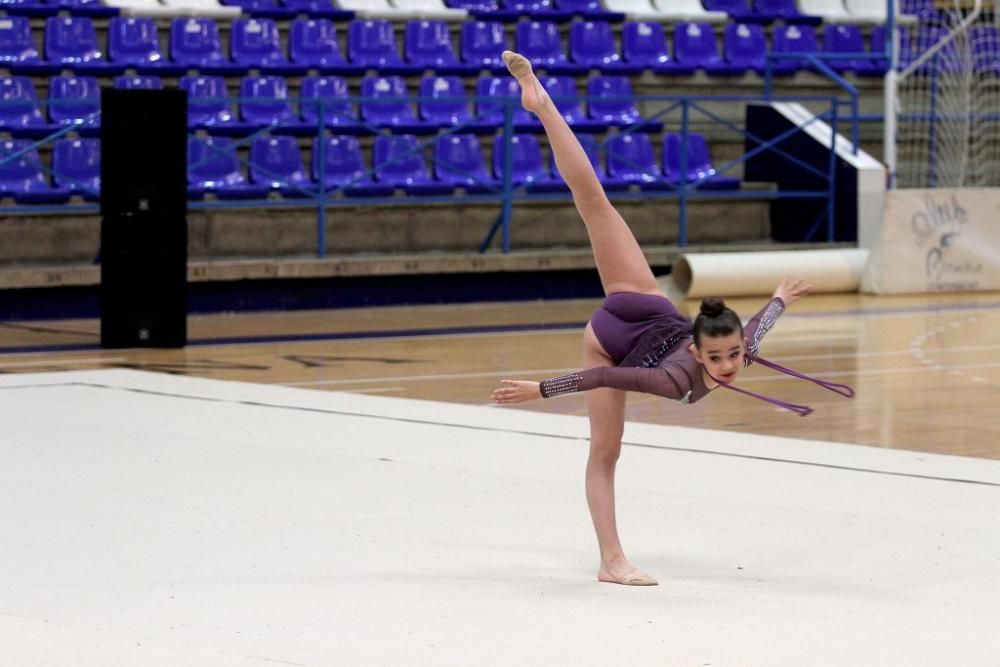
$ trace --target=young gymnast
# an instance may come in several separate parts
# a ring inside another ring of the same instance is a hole
[[[706,298],[694,323],[681,315],[661,291],[629,227],[609,201],[581,145],[533,73],[530,63],[522,56],[506,50],[503,58],[522,89],[522,107],[538,116],[547,135],[559,171],[569,188],[586,227],[606,298],[584,329],[583,364],[586,370],[540,382],[503,380],[491,397],[496,404],[509,404],[585,390],[592,438],[586,472],[586,495],[600,550],[599,581],[640,586],[655,585],[659,582],[635,568],[626,558],[617,533],[614,496],[614,475],[623,437],[626,390],[650,393],[686,403],[697,402],[719,386],[773,403],[805,416],[812,409],[766,397],[732,386],[739,370],[753,361],[816,383],[846,396],[854,396],[850,387],[813,379],[764,360],[757,355],[759,342],[785,308],[808,293],[811,287],[802,280],[783,279],[769,303],[743,328],[738,315],[717,298]]]

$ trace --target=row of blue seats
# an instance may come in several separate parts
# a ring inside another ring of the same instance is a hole
[[[384,127],[395,133],[431,134],[442,128],[468,124],[468,131],[489,134],[505,124],[505,101],[514,109],[513,124],[519,131],[542,132],[541,125],[535,116],[523,110],[518,102],[521,95],[516,81],[510,76],[482,77],[474,87],[478,101],[471,103],[463,80],[456,76],[423,78],[417,91],[419,102],[412,104],[406,82],[399,76],[366,77],[361,81],[359,103],[352,100],[345,78],[334,76],[313,76],[302,78],[298,108],[290,97],[286,79],[276,76],[249,76],[242,80],[238,113],[234,113],[225,80],[220,77],[181,77],[180,87],[189,93],[189,127],[220,135],[241,136],[270,125],[283,134],[316,134],[321,112],[325,126],[347,134],[367,134]],[[100,88],[95,77],[54,77],[49,80],[48,121],[36,96],[32,81],[26,77],[0,77],[0,129],[18,137],[42,137],[64,127],[73,127],[82,135],[96,135],[100,127]],[[580,132],[605,132],[609,126],[627,126],[642,122],[630,80],[624,76],[594,76],[587,84],[588,102],[585,109],[574,77],[543,77],[543,82],[568,123]],[[160,79],[148,76],[126,76],[115,79],[114,87],[128,89],[156,89],[164,87]],[[646,120],[644,130],[656,132],[663,128],[661,123]]]
[[[599,0],[446,0],[441,9],[448,7],[495,20],[513,21],[523,17],[562,21],[577,16],[600,20],[621,20],[624,14],[636,12],[642,6],[616,0],[608,0],[603,7]],[[385,0],[356,0],[340,3],[352,9],[346,9],[329,0],[222,0],[222,4],[239,8],[246,14],[265,17],[290,18],[300,14],[344,20],[353,19],[355,9],[366,15],[398,15],[401,20],[436,12],[433,5],[398,6]],[[723,13],[738,21],[767,22],[778,20],[812,22],[823,18],[805,14],[795,0],[704,0],[691,18],[698,19],[700,14]],[[118,8],[107,6],[100,0],[5,0],[0,8],[11,15],[50,16],[62,11],[80,15],[105,16],[118,14]],[[901,11],[906,14],[916,14],[934,10],[933,0],[900,0]],[[645,10],[647,14],[659,12],[666,18],[673,16],[672,8],[668,5]],[[128,10],[133,9],[132,3],[119,1],[116,5]],[[179,15],[189,8],[177,2]],[[681,16],[693,14],[689,9],[676,12]],[[144,4],[137,1],[133,8],[141,10]]]
[[[4,0],[0,7],[9,16],[52,16],[62,12],[67,12],[73,15],[92,16],[98,17],[118,15],[118,9],[108,6],[101,0]]]
[[[653,0],[651,11],[644,9],[641,0],[637,3],[629,0],[557,0],[443,0],[447,7],[466,11],[473,16],[511,22],[525,17],[540,20],[567,21],[574,16],[611,21],[621,20],[623,15],[636,14],[646,18],[653,14],[667,20],[683,17],[687,20],[706,20],[707,16],[722,14],[738,22],[770,23],[776,21],[807,23],[819,23],[828,15],[829,6],[810,5],[815,13],[809,14],[798,0],[701,0],[696,7],[687,0],[679,7],[669,0]],[[383,16],[387,14],[398,14],[400,19],[412,18],[414,11],[419,14],[420,8],[384,0],[352,0],[339,3],[358,11],[364,16]],[[224,3],[241,7],[248,13],[283,17],[289,14],[277,0],[223,0]],[[902,15],[915,15],[935,11],[934,0],[898,0],[897,7]],[[881,15],[881,22],[885,21],[885,0],[869,0],[872,5],[882,5],[881,12],[872,11],[874,7],[863,13],[870,17]],[[851,2],[851,12],[845,14],[842,6],[835,14],[838,20],[857,11],[859,2]],[[307,0],[291,0],[302,3]]]
[[[164,16],[179,16],[195,14],[239,16],[241,8],[246,14],[285,18],[291,18],[302,14],[339,20],[349,20],[355,17],[355,11],[342,9],[329,0],[223,0],[221,5],[213,1],[187,2],[180,0],[173,0],[168,3],[150,2],[142,0],[118,0],[111,7],[102,0],[3,0],[0,9],[9,16],[48,17],[63,14],[79,16],[108,17],[123,14],[154,14]],[[227,6],[235,8],[230,12],[218,10]]]
[[[609,0],[603,4],[598,0],[445,0],[445,5],[453,9],[464,10],[477,17],[510,22],[526,17],[538,20],[567,21],[576,15],[594,20],[617,21],[634,9],[634,5]],[[681,11],[677,14],[697,18],[697,14],[707,15],[711,12],[723,12],[737,20],[766,23],[778,20],[819,23],[822,17],[805,15],[799,9],[795,0],[703,0],[703,5],[696,14]],[[252,15],[285,17],[288,12],[275,0],[222,0],[226,4],[239,6]],[[341,3],[366,15],[382,16],[393,11],[393,5],[384,0],[354,0]],[[397,8],[401,18],[407,18],[408,6]],[[664,19],[672,15],[667,10]]]
[[[506,159],[501,134],[495,140],[492,158],[488,161],[479,137],[469,134],[440,135],[432,142],[433,170],[429,167],[418,139],[412,135],[380,135],[374,140],[370,167],[358,138],[351,136],[332,136],[308,146],[311,157],[304,159],[297,140],[286,136],[257,137],[249,146],[248,176],[232,139],[217,137],[189,137],[188,154],[189,198],[198,199],[209,193],[223,199],[254,199],[276,192],[290,198],[316,196],[321,177],[325,191],[341,189],[346,196],[391,196],[397,188],[409,195],[448,194],[460,189],[468,193],[494,193],[503,186]],[[581,142],[606,190],[625,191],[633,185],[643,190],[670,190],[685,182],[703,189],[738,189],[740,181],[719,175],[714,168],[704,135],[665,134],[659,161],[651,137],[645,134],[621,134],[610,137],[604,145],[605,166],[598,141],[591,135],[581,135]],[[75,194],[95,202],[100,196],[100,145],[97,139],[61,139],[53,143],[50,184],[38,153],[27,140],[0,141],[0,197],[13,197],[17,203],[62,203]],[[516,134],[511,139],[511,183],[530,192],[555,192],[567,190],[551,157],[545,160],[537,135]],[[19,157],[4,161],[4,157],[19,153]]]
[[[448,25],[442,21],[416,21],[407,23],[401,50],[391,23],[385,20],[355,20],[349,24],[345,57],[334,25],[330,20],[299,19],[291,23],[286,50],[276,23],[269,19],[237,19],[232,22],[227,56],[217,23],[211,19],[177,19],[170,25],[169,59],[162,53],[157,27],[153,19],[113,18],[109,26],[107,58],[101,48],[92,22],[86,17],[54,17],[46,23],[43,58],[36,47],[26,18],[16,17],[0,22],[0,66],[16,74],[52,73],[66,68],[78,73],[116,74],[133,68],[141,74],[181,74],[193,69],[208,74],[238,75],[254,69],[270,73],[302,74],[309,70],[354,76],[376,68],[380,74],[419,74],[429,69],[444,74],[473,74],[485,69],[502,72],[501,52],[512,47],[527,56],[535,66],[553,73],[580,74],[592,69],[635,74],[645,69],[674,74],[687,74],[701,68],[713,74],[735,74],[763,69],[769,48],[763,27],[753,24],[728,24],[723,31],[721,51],[714,29],[709,24],[681,23],[673,27],[671,52],[663,26],[653,22],[628,22],[621,28],[620,47],[610,24],[586,21],[570,25],[567,50],[557,24],[546,22],[519,23],[512,45],[501,23],[472,21],[462,25],[459,52],[455,51]],[[827,26],[822,50],[814,27],[790,25],[774,29],[770,51],[777,53],[884,53],[885,28],[874,28],[869,51],[860,27],[849,25]],[[881,74],[885,68],[872,68],[869,60],[845,63],[841,68],[861,74]],[[803,68],[803,63],[789,62],[783,68]]]

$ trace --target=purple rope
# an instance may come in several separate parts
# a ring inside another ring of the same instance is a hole
[[[796,371],[759,357],[755,357],[754,361],[772,369],[795,377],[809,381],[822,387],[828,390],[848,398],[853,398],[855,395],[853,388],[848,385],[830,382],[808,376]]]
[[[772,398],[733,386],[710,376],[714,380],[720,385],[728,389],[745,395],[750,396],[796,413],[802,416],[806,416],[812,413],[813,409],[809,406],[792,403]]]
[[[753,361],[759,362],[764,366],[795,377],[809,381],[835,393],[852,399],[855,394],[854,389],[847,385],[829,382],[811,377],[759,357],[754,357]],[[710,375],[709,376],[721,386],[738,393],[750,396],[796,413],[803,417],[812,413],[813,409],[806,405],[796,404],[772,398],[730,385]]]

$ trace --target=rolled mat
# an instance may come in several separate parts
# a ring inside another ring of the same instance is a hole
[[[868,255],[868,249],[839,249],[725,253],[697,253],[683,254],[673,266],[671,274],[658,278],[661,288],[672,298],[690,298],[770,295],[784,277],[803,278],[813,286],[813,293],[853,292],[858,291]]]

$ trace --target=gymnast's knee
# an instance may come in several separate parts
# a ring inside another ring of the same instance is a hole
[[[589,459],[589,464],[609,468],[613,468],[619,459],[621,451],[621,442],[620,438],[615,439],[611,438],[592,438]]]

